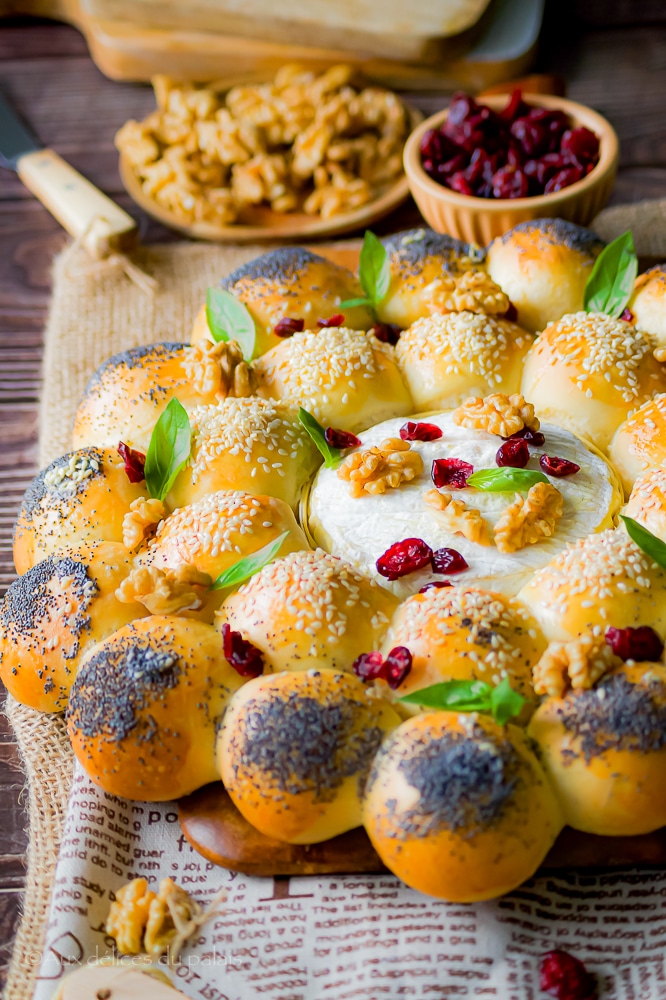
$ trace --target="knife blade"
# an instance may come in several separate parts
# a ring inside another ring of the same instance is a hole
[[[16,172],[25,185],[75,239],[80,239],[94,258],[99,259],[115,252],[128,252],[137,244],[138,230],[136,221],[51,149],[43,147],[0,92],[0,165]]]

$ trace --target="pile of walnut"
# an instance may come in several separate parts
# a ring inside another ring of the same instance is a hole
[[[161,75],[153,80],[158,109],[141,122],[129,120],[116,135],[116,145],[136,173],[146,195],[177,216],[182,223],[205,222],[221,225],[233,224],[245,206],[267,204],[276,212],[301,211],[327,219],[362,206],[373,198],[378,190],[402,173],[402,150],[409,128],[404,106],[395,94],[372,86],[359,90],[351,85],[354,69],[342,63],[318,75],[298,65],[282,66],[272,83],[234,87],[222,95],[213,83],[204,87],[176,83]]]

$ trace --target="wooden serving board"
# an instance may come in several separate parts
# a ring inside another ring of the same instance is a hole
[[[315,845],[290,845],[264,835],[255,829],[238,811],[221,783],[213,783],[179,801],[179,816],[182,832],[193,848],[210,862],[232,870],[256,876],[277,876],[380,873],[386,870],[362,827]],[[631,837],[607,837],[581,833],[565,827],[542,865],[542,871],[661,866],[666,864],[666,827],[647,835]]]

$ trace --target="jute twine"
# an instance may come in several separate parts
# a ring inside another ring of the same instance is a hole
[[[221,246],[197,244],[170,244],[140,248],[132,257],[137,268],[157,281],[159,292],[150,296],[140,282],[129,281],[123,268],[90,267],[84,251],[72,245],[54,261],[52,301],[45,334],[42,394],[40,416],[39,464],[41,468],[69,449],[72,419],[88,378],[101,363],[117,351],[161,340],[187,340],[195,315],[205,299],[205,289],[227,273],[267,249],[261,246]],[[28,781],[30,834],[24,902],[5,993],[6,1000],[27,1000],[31,997],[45,933],[50,895],[72,775],[73,759],[62,717],[45,716],[8,699],[6,711],[16,736]],[[666,258],[666,200],[605,209],[592,226],[607,241],[628,229],[632,229],[639,256]]]

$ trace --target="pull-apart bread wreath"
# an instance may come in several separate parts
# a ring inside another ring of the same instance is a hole
[[[603,835],[642,834],[666,824],[666,668],[662,662],[666,621],[666,316],[664,268],[638,278],[630,233],[606,247],[594,234],[556,219],[520,225],[484,250],[423,229],[364,241],[357,275],[302,248],[274,249],[212,287],[183,341],[130,349],[111,358],[92,376],[76,413],[71,450],[38,475],[26,492],[15,524],[14,553],[18,576],[0,606],[0,676],[14,697],[43,712],[65,712],[75,756],[99,787],[119,796],[158,802],[220,780],[241,814],[262,833],[295,845],[319,842],[363,825],[384,864],[412,887],[455,902],[491,898],[518,885],[538,868],[564,824]]]

